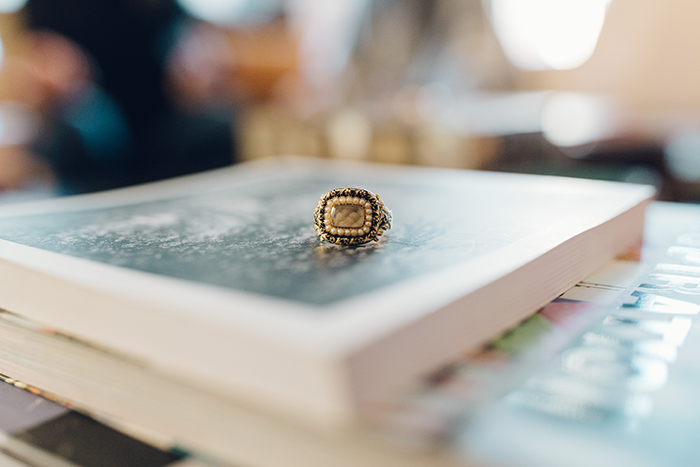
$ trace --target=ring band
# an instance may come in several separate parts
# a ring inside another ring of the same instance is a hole
[[[354,245],[377,241],[384,231],[391,228],[393,219],[391,211],[386,208],[378,195],[367,190],[355,188],[339,188],[330,191],[322,196],[316,208],[314,215],[314,228],[322,240],[332,243],[346,245]]]

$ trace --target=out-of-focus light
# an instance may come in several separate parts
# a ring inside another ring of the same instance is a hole
[[[419,90],[416,97],[416,109],[419,116],[428,121],[435,121],[444,116],[449,115],[455,102],[455,97],[450,88],[444,84],[436,82],[422,87]]]
[[[700,129],[694,129],[681,132],[672,137],[665,147],[665,151],[666,164],[675,177],[683,181],[694,182],[700,181]]]
[[[368,0],[287,0],[286,13],[292,28],[300,38],[299,53],[301,72],[307,85],[316,88],[322,88],[337,79],[345,69],[354,48]]]
[[[35,112],[25,104],[11,101],[0,101],[0,147],[10,146],[27,143],[35,137],[39,127],[39,119]]]
[[[450,107],[454,110],[450,114],[445,112],[443,116],[447,125],[459,134],[469,135],[501,136],[506,135],[541,132],[541,115],[543,106],[552,93],[548,92],[489,93],[479,92],[475,94],[463,94],[454,96]]]
[[[497,36],[507,57],[514,65],[527,70],[558,69],[562,70],[576,68],[590,58],[596,46],[610,0],[491,0],[491,20]]]
[[[541,126],[544,137],[553,144],[564,147],[571,147],[593,142],[605,135],[608,122],[607,108],[604,102],[599,98],[582,94],[563,92],[558,92],[550,94],[543,107],[541,117]]]
[[[177,0],[181,7],[186,10],[189,14],[199,19],[216,24],[223,25],[233,25],[242,23],[264,21],[278,12],[282,4],[282,0]]]
[[[27,0],[0,0],[0,13],[5,14],[17,12],[19,10],[26,4]]]
[[[353,159],[357,160],[366,159],[369,155],[372,137],[372,125],[368,118],[361,112],[351,109],[342,109],[334,114],[329,120],[327,128],[331,152],[332,156],[344,159]]]

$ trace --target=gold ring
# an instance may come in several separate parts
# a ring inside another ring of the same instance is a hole
[[[391,211],[386,208],[378,195],[367,190],[355,188],[339,188],[330,191],[322,196],[316,208],[314,215],[314,228],[322,240],[332,243],[346,245],[354,245],[377,241],[384,231],[391,228],[393,219]]]

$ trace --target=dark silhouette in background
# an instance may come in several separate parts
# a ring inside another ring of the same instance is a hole
[[[42,110],[47,124],[31,149],[48,161],[62,193],[88,192],[161,179],[228,165],[235,160],[232,132],[232,114],[229,110],[200,107],[183,108],[174,104],[167,92],[168,62],[191,21],[172,0],[29,0],[25,7],[27,26],[32,32],[33,50],[63,78],[50,83]]]

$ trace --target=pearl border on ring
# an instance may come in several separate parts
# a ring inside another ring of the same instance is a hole
[[[377,241],[384,230],[378,227],[380,220],[380,211],[385,203],[379,201],[379,196],[363,189],[353,188],[338,188],[323,195],[318,203],[314,217],[314,228],[322,239],[331,243],[337,243],[349,245],[366,243],[372,241]],[[340,228],[332,225],[331,215],[334,207],[339,205],[356,205],[363,206],[365,210],[364,225],[358,228]]]

